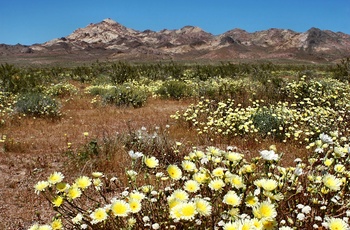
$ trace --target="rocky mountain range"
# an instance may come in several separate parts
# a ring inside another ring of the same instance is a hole
[[[51,40],[42,44],[36,44],[29,46],[0,44],[0,54],[1,60],[13,58],[39,58],[49,57],[53,59],[62,58],[77,60],[97,59],[142,60],[215,60],[219,61],[249,59],[268,59],[299,60],[325,62],[335,61],[350,56],[350,35],[344,33],[312,28],[305,32],[301,33],[285,29],[272,29],[250,33],[241,29],[234,29],[219,35],[214,35],[194,26],[186,26],[180,29],[155,31],[150,30],[140,31],[128,28],[110,19],[106,19],[98,23],[92,23],[84,28],[79,28],[68,36]]]

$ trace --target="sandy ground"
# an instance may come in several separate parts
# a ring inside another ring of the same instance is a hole
[[[67,140],[77,144],[83,140],[83,132],[89,132],[89,135],[98,137],[103,133],[108,133],[119,132],[125,129],[128,122],[137,127],[148,126],[152,124],[160,126],[165,126],[170,120],[169,116],[178,110],[186,107],[189,103],[175,101],[165,102],[161,100],[152,100],[143,108],[136,109],[130,108],[124,108],[120,109],[112,106],[96,108],[90,105],[90,101],[80,102],[76,100],[71,100],[63,106],[62,110],[64,115],[60,121],[53,122],[41,119],[26,118],[12,121],[4,127],[0,127],[0,135],[7,135],[8,146],[4,149],[4,143],[0,143],[0,229],[26,229],[35,222],[46,222],[50,220],[53,213],[48,202],[34,193],[34,185],[40,180],[45,180],[53,171],[62,171],[65,175],[71,173],[66,171],[65,163],[67,158],[63,153]]]

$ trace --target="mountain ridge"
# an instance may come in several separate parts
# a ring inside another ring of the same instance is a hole
[[[34,44],[29,46],[0,44],[0,56],[9,58],[14,57],[28,58],[37,56],[64,57],[74,56],[82,59],[97,58],[132,60],[162,60],[166,59],[177,60],[216,60],[247,59],[278,59],[303,60],[325,62],[335,61],[350,55],[350,35],[340,32],[335,32],[328,30],[322,30],[313,27],[302,33],[287,29],[272,28],[251,33],[239,28],[233,29],[218,35],[214,35],[198,27],[188,25],[179,29],[154,31],[150,30],[139,31],[126,27],[108,17],[99,23],[91,23],[85,27],[76,29],[69,36],[54,39],[41,44]]]

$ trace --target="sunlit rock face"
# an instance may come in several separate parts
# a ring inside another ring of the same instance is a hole
[[[78,29],[68,36],[54,39],[42,44],[35,44],[31,46],[14,46],[0,45],[0,55],[14,55],[19,54],[34,55],[39,54],[54,55],[84,54],[99,58],[119,58],[158,59],[199,60],[203,59],[212,60],[251,59],[269,59],[278,58],[302,60],[333,61],[346,57],[350,51],[350,35],[339,32],[335,32],[313,28],[301,33],[286,29],[279,29],[275,28],[251,33],[237,28],[215,36],[195,26],[185,26],[179,29],[154,31],[150,30],[138,31],[124,26],[109,18],[97,23],[92,23],[83,28]]]

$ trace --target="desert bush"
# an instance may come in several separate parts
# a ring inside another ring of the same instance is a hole
[[[131,106],[137,108],[144,106],[149,96],[149,92],[145,89],[140,87],[136,87],[131,84],[126,83],[122,85],[112,86],[113,85],[92,86],[87,88],[86,91],[92,95],[97,95],[101,96],[103,103],[113,104],[117,106]]]
[[[131,87],[141,90],[148,93],[147,94],[150,96],[155,97],[159,96],[156,93],[159,88],[162,87],[163,81],[159,80],[152,80],[148,78],[142,77],[141,77],[137,80],[133,80],[128,82],[127,84]]]
[[[11,65],[6,63],[0,65],[0,83],[1,91],[8,92],[15,92],[17,82],[18,74],[20,73],[20,69],[17,68],[13,65]]]
[[[252,124],[258,131],[263,137],[265,137],[269,135],[276,137],[283,137],[283,133],[281,133],[280,127],[283,127],[283,120],[278,117],[277,116],[276,112],[270,109],[264,108],[259,109],[252,115],[251,120],[252,118]]]
[[[78,66],[71,69],[71,74],[70,72],[71,79],[78,81],[82,83],[89,82],[90,82],[97,76],[94,76],[94,72],[92,71],[91,67],[87,66],[83,65],[85,66]]]
[[[274,70],[264,66],[254,66],[253,69],[252,73],[250,74],[251,78],[255,81],[257,81],[263,84],[266,84],[267,82],[271,77],[271,71]]]
[[[48,200],[58,214],[49,225],[34,224],[30,229],[36,229],[41,226],[50,226],[56,229],[68,228],[89,229],[256,229],[310,229],[324,227],[331,229],[348,229],[349,203],[349,163],[348,138],[333,133],[333,135],[321,134],[318,140],[309,147],[311,156],[307,161],[297,158],[294,166],[281,166],[280,162],[283,155],[274,146],[259,152],[259,156],[248,160],[237,148],[230,146],[225,150],[210,146],[203,149],[195,149],[189,152],[180,163],[163,165],[150,153],[129,153],[131,162],[142,161],[141,170],[135,171],[132,163],[130,169],[126,170],[127,184],[123,185],[116,177],[109,178],[101,172],[93,172],[91,176],[80,176],[70,182],[61,172],[55,172],[48,176],[47,180],[39,181],[35,186],[35,192]]]
[[[156,93],[162,97],[165,98],[170,98],[178,100],[182,99],[191,95],[190,89],[184,81],[174,80],[167,80],[169,81],[165,81],[162,86],[158,89]]]
[[[8,117],[10,117],[13,111],[13,109],[15,101],[15,95],[12,94],[8,92],[4,92],[0,91],[0,127],[5,124]]]
[[[32,92],[28,93],[23,93],[19,95],[18,96],[16,102],[14,106],[14,111],[18,113],[35,116],[44,117],[49,117],[56,118],[61,116],[60,108],[60,104],[54,99],[49,96],[42,93]]]
[[[114,88],[113,90],[108,92],[107,94],[101,95],[103,101],[107,103],[111,103],[116,105],[117,106],[131,106],[135,108],[137,108],[141,107],[145,104],[148,97],[148,96],[147,92],[138,89],[134,89],[129,86],[125,85],[127,86],[119,86]]]
[[[264,85],[259,82],[252,82],[250,78],[235,79],[215,77],[204,81],[197,79],[188,79],[176,80],[172,79],[153,81],[144,77],[142,77],[137,80],[130,80],[121,85],[95,85],[87,87],[86,91],[93,95],[104,95],[112,101],[116,90],[128,87],[134,91],[141,91],[153,96],[159,96],[163,98],[169,98],[179,100],[185,98],[196,98],[205,97],[213,99],[217,101],[229,98],[234,99],[238,102],[245,104],[249,104],[248,98],[275,98],[271,95],[283,95],[280,91],[284,83],[282,83],[277,79],[270,82],[269,85]]]
[[[198,82],[198,97],[206,97],[212,99],[218,98],[220,93],[219,84],[217,80],[218,79],[213,78],[213,79],[205,81],[202,81]]]
[[[111,64],[109,73],[109,77],[111,81],[112,84],[122,84],[126,82],[127,80],[132,79],[137,79],[137,70],[129,64],[122,62],[117,62],[119,63],[115,63]]]
[[[17,85],[17,93],[26,92],[43,92],[46,86],[49,84],[50,80],[47,75],[46,75],[40,70],[33,69],[29,69],[24,72],[24,73],[20,75],[19,82]]]
[[[90,94],[94,96],[101,95],[108,93],[109,91],[113,91],[116,86],[110,85],[93,85],[86,88],[86,93]]]
[[[332,68],[334,78],[344,82],[345,81],[349,82],[350,78],[350,57],[342,59],[340,63],[336,64],[336,66]]]
[[[287,98],[285,94],[282,90],[284,87],[286,82],[280,78],[273,77],[269,78],[266,82],[256,81],[249,77],[233,78],[229,78],[215,77],[202,81],[197,79],[193,80],[189,80],[185,81],[187,86],[193,91],[188,93],[192,97],[198,98],[203,97],[219,101],[221,100],[232,99],[239,103],[246,105],[246,106],[250,104],[249,99],[255,100],[256,99],[264,99],[268,103],[274,103],[281,99]]]
[[[266,80],[267,81],[259,84],[256,81],[257,87],[255,89],[254,93],[251,98],[255,100],[259,99],[261,100],[262,99],[266,101],[266,103],[274,104],[278,102],[279,101],[283,101],[287,100],[288,96],[287,96],[285,91],[284,90],[289,81],[279,77],[274,77],[272,76]]]
[[[73,95],[77,93],[78,91],[78,89],[73,85],[69,83],[58,83],[50,86],[45,90],[45,94],[53,96],[59,96],[61,97]]]
[[[349,93],[350,88],[348,84],[339,81],[335,79],[328,78],[316,79],[309,79],[304,75],[298,80],[290,82],[282,89],[286,96],[286,100],[292,102],[300,102],[306,99],[310,100],[314,105],[319,106],[323,106],[330,107],[336,109],[340,109],[348,103],[349,99]]]
[[[218,96],[216,100],[227,100],[228,98],[233,100],[244,105],[246,105],[250,104],[249,102],[249,98],[260,97],[259,99],[263,98],[262,97],[261,95],[257,95],[257,93],[261,88],[265,88],[261,83],[257,82],[252,82],[250,78],[244,78],[240,79],[234,79],[232,80],[222,79],[219,88],[219,98]]]
[[[48,79],[42,74],[40,70],[34,69],[26,69],[22,70],[12,65],[7,64],[3,65],[3,63],[0,67],[0,90],[4,92],[16,93],[25,92],[40,92],[48,82]]]
[[[54,81],[60,81],[64,79],[66,77],[67,69],[60,66],[51,66],[53,67],[49,67],[42,70],[47,75]],[[68,73],[67,76],[68,78]]]

